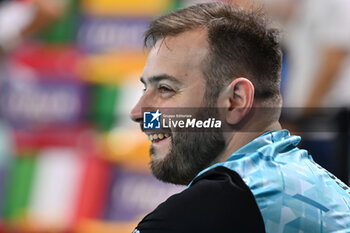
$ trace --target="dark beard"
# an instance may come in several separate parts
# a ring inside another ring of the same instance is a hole
[[[153,175],[160,180],[166,182],[187,185],[198,173],[212,164],[218,157],[225,148],[225,142],[222,130],[215,130],[208,132],[175,132],[171,138],[171,150],[162,160],[152,160],[150,164]],[[211,117],[218,115],[217,109],[213,109],[209,112],[201,109],[196,113],[201,116],[207,115]],[[154,148],[151,146],[151,154],[154,154]]]

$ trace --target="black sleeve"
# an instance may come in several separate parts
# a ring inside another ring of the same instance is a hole
[[[152,212],[143,218],[134,231],[140,233],[218,233],[233,232],[256,233],[265,232],[263,220],[260,212],[253,195],[250,190],[239,175],[235,172],[225,167],[219,166],[204,173],[195,179],[190,187],[182,192],[172,196],[162,203]]]

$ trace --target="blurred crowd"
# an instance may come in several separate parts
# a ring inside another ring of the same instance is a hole
[[[0,5],[0,232],[55,232],[129,232],[140,217],[170,195],[185,188],[159,183],[148,173],[148,142],[128,117],[128,112],[141,94],[142,88],[138,82],[147,54],[142,44],[142,36],[150,20],[155,16],[192,4],[210,1],[196,0],[153,0],[149,1],[133,0],[1,0]],[[271,20],[271,27],[277,27],[281,32],[281,44],[283,52],[282,91],[285,125],[293,130],[306,135],[304,145],[320,163],[348,184],[350,147],[349,131],[350,87],[350,0],[232,0],[227,2],[248,9],[263,9]],[[321,125],[334,126],[318,132]]]

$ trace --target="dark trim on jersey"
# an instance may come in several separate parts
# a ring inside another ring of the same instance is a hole
[[[152,212],[143,218],[136,228],[141,233],[225,233],[242,232],[256,233],[265,232],[264,222],[261,214],[253,195],[248,187],[237,173],[225,167],[218,166],[202,174],[195,179],[190,187],[178,194],[172,196],[162,203]]]

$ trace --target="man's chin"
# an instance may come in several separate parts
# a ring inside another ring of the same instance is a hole
[[[160,162],[165,159],[165,158],[167,155],[167,153],[163,153],[157,152],[157,150],[153,148],[155,147],[151,147],[150,151],[151,161],[152,162]]]
[[[154,175],[154,177],[163,182],[168,183],[179,185],[188,185],[190,182],[194,177],[194,176],[190,178],[180,177],[180,174],[173,174],[171,173],[172,169],[169,169],[169,165],[164,159],[162,160],[152,159],[151,164],[150,162],[152,174]]]
[[[179,168],[178,160],[176,159],[175,158],[173,153],[171,153],[171,150],[165,151],[163,151],[159,152],[152,144],[150,151],[151,155],[150,168],[151,170],[153,175],[159,180],[168,183],[178,184],[185,185],[189,183],[191,179],[190,180],[186,179],[181,178],[181,173],[183,172],[181,168]]]

